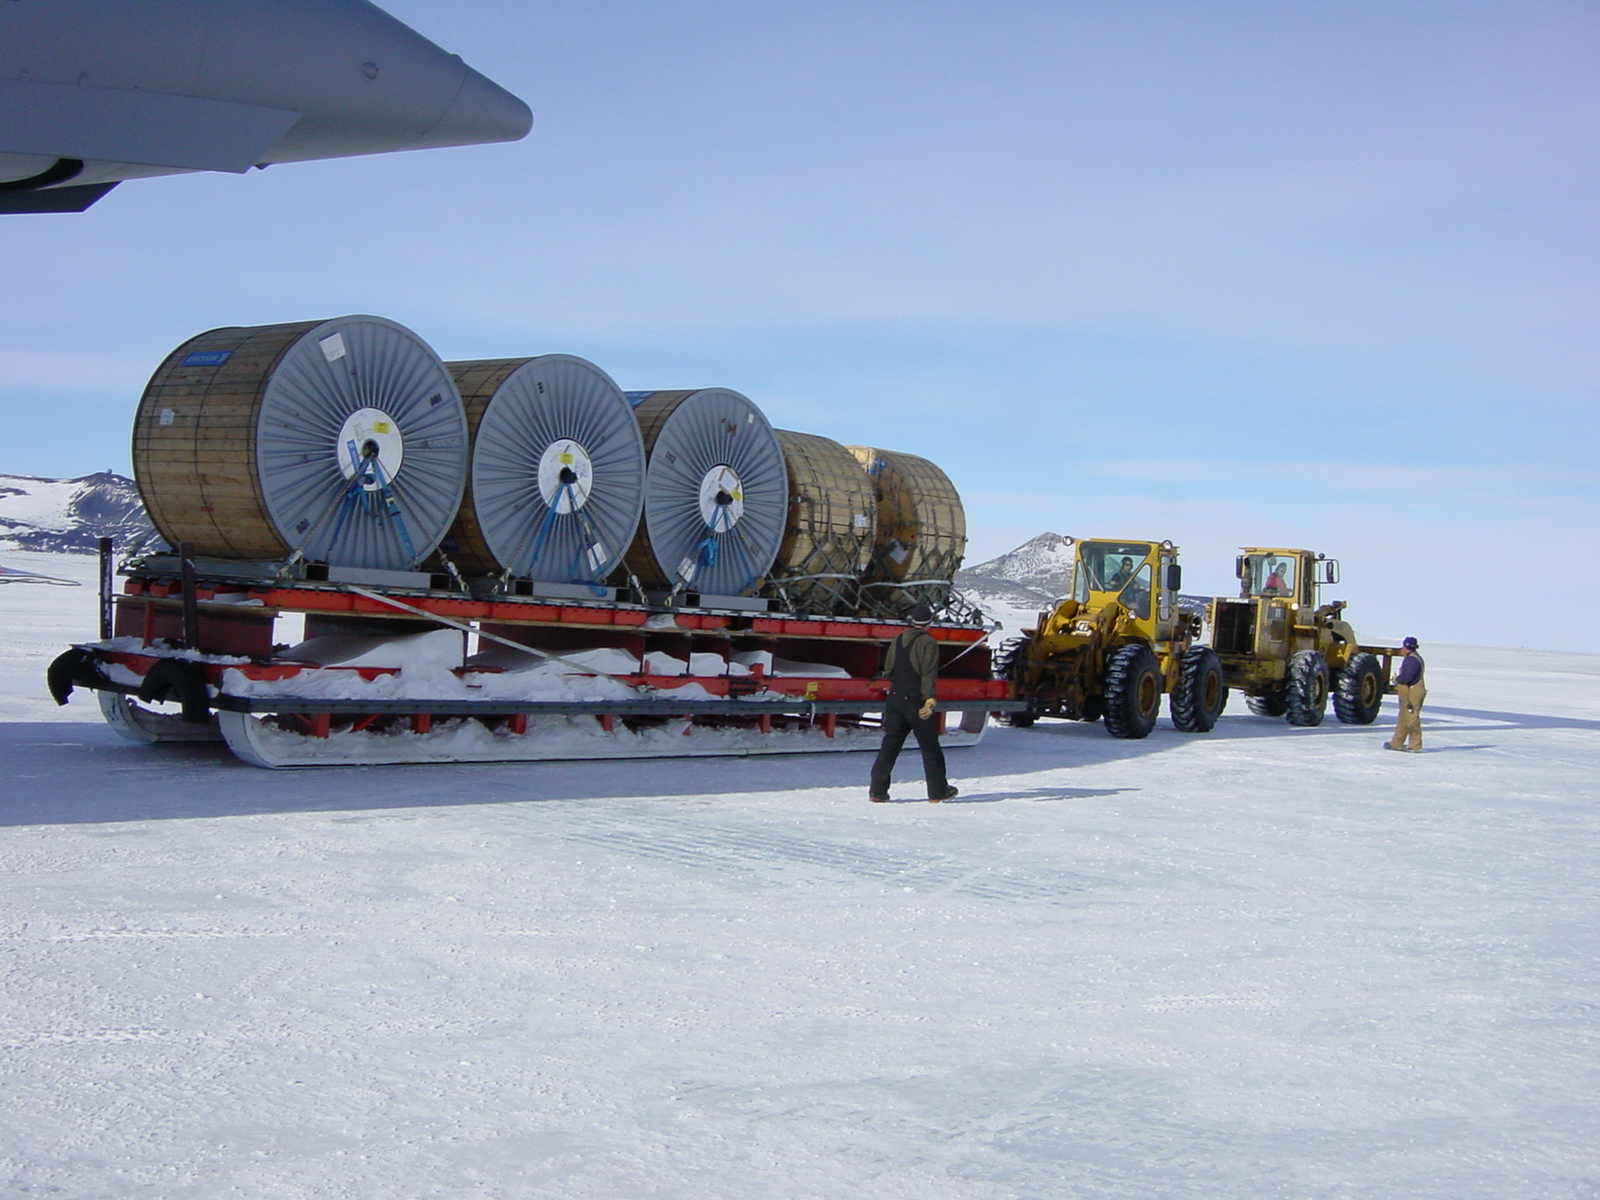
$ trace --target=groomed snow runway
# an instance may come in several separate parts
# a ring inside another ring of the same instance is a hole
[[[210,747],[138,747],[115,738],[88,695],[57,711],[43,691],[43,665],[94,626],[92,589],[0,586],[0,1081],[0,1195],[97,1198],[747,1197],[1558,1200],[1600,1196],[1599,656],[1429,646],[1428,754],[1382,753],[1391,724],[1295,730],[1230,709],[1213,734],[1117,742],[1090,725],[1000,729],[949,761],[962,798],[940,807],[920,802],[914,751],[903,758],[896,805],[865,802],[866,756],[257,771]],[[6,553],[4,564],[92,579],[90,559]]]

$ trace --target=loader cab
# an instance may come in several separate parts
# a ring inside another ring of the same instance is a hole
[[[1306,577],[1301,556],[1296,554],[1267,552],[1244,555],[1239,569],[1242,597],[1258,599],[1281,599],[1303,604],[1305,598],[1300,594]]]
[[[1321,585],[1338,583],[1338,561],[1306,550],[1262,548],[1247,548],[1236,561],[1236,572],[1239,579],[1241,599],[1279,600],[1313,610],[1318,607]]]
[[[1176,612],[1176,592],[1180,584],[1176,547],[1169,542],[1156,543],[1088,540],[1077,543],[1073,579],[1073,598],[1080,607],[1097,607],[1112,599],[1122,606],[1133,620],[1150,630],[1154,637],[1162,627],[1170,625]]]

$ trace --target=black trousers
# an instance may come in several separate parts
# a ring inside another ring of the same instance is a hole
[[[914,734],[921,752],[928,795],[941,798],[948,787],[945,760],[938,738],[938,719],[936,715],[920,720],[917,715],[920,705],[914,701],[908,704],[897,702],[891,697],[883,716],[883,740],[871,772],[870,795],[888,796],[893,768],[908,735]]]

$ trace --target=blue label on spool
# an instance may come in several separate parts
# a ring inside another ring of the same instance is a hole
[[[194,352],[186,355],[182,362],[181,366],[219,366],[225,364],[230,358],[233,351],[206,352]]]

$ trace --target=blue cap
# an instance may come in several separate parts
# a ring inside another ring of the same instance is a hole
[[[1409,636],[1403,639],[1402,646],[1406,649],[1415,650],[1419,648],[1419,643],[1417,638],[1413,636]]]

